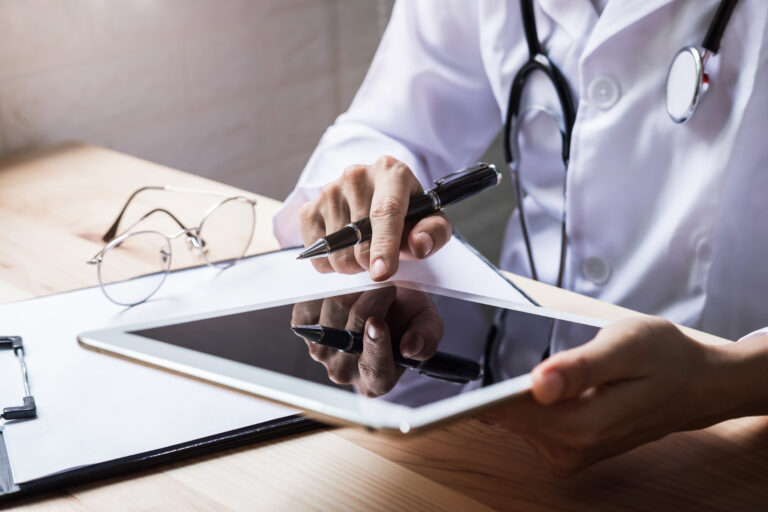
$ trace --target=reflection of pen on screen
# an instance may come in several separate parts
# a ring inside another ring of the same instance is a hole
[[[482,377],[482,368],[480,364],[469,359],[445,353],[437,352],[430,358],[424,361],[420,361],[406,358],[397,353],[393,354],[395,363],[415,370],[421,374],[438,379],[459,383],[465,383]],[[359,333],[317,325],[300,325],[292,327],[293,332],[299,336],[311,342],[328,346],[352,354],[361,354],[363,345],[363,335]]]

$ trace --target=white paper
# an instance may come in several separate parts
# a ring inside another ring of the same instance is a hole
[[[249,396],[80,348],[75,339],[78,333],[104,327],[155,320],[340,289],[370,283],[367,275],[317,274],[309,262],[295,260],[295,252],[285,251],[245,260],[222,272],[206,267],[172,273],[156,296],[148,302],[128,309],[113,305],[97,287],[0,306],[0,328],[4,333],[23,335],[32,390],[38,407],[38,419],[6,424],[4,433],[15,480],[18,484],[78,466],[88,465],[176,444],[292,414],[296,411]],[[462,243],[455,239],[427,261],[402,263],[395,279],[408,280],[525,303],[524,298],[506,281]],[[12,364],[3,364],[0,386],[11,385],[22,377]]]

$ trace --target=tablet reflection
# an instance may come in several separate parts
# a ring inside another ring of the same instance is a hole
[[[439,351],[443,336],[444,323],[434,299],[422,291],[392,286],[363,292],[298,303],[294,306],[291,325],[294,332],[305,339],[310,356],[325,367],[330,380],[338,384],[353,384],[364,396],[375,397],[389,393],[409,368],[426,377],[456,384],[462,384],[481,379],[483,367],[475,360]],[[372,336],[364,336],[367,321],[368,333],[375,332]],[[404,351],[412,356],[405,358]]]

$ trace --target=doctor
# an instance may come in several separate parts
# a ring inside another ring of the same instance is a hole
[[[740,0],[720,30],[714,20],[731,2],[716,0],[502,0],[468,1],[422,0],[398,3],[369,71],[350,108],[327,130],[274,224],[281,244],[309,243],[355,219],[371,215],[373,241],[313,262],[320,272],[369,272],[374,280],[385,280],[395,272],[400,258],[428,258],[449,240],[452,226],[444,216],[431,216],[409,227],[403,224],[408,199],[441,175],[475,161],[506,122],[508,159],[524,199],[508,225],[500,266],[577,292],[654,315],[646,319],[615,323],[583,347],[557,353],[534,369],[532,399],[496,410],[488,417],[523,434],[559,475],[573,473],[599,460],[679,430],[701,428],[728,418],[768,413],[768,336],[759,330],[768,324],[768,143],[768,84],[767,1]],[[689,325],[741,342],[719,347],[703,346],[684,335],[668,321]],[[414,336],[400,348],[406,357],[427,358],[437,347],[429,338]],[[374,317],[367,322],[366,339],[371,348],[388,343],[386,327]],[[376,364],[387,370],[392,363],[383,350]]]

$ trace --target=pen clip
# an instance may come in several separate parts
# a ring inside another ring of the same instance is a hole
[[[494,167],[484,163],[477,163],[477,164],[455,171],[434,181],[435,186],[439,186],[471,173]]]

